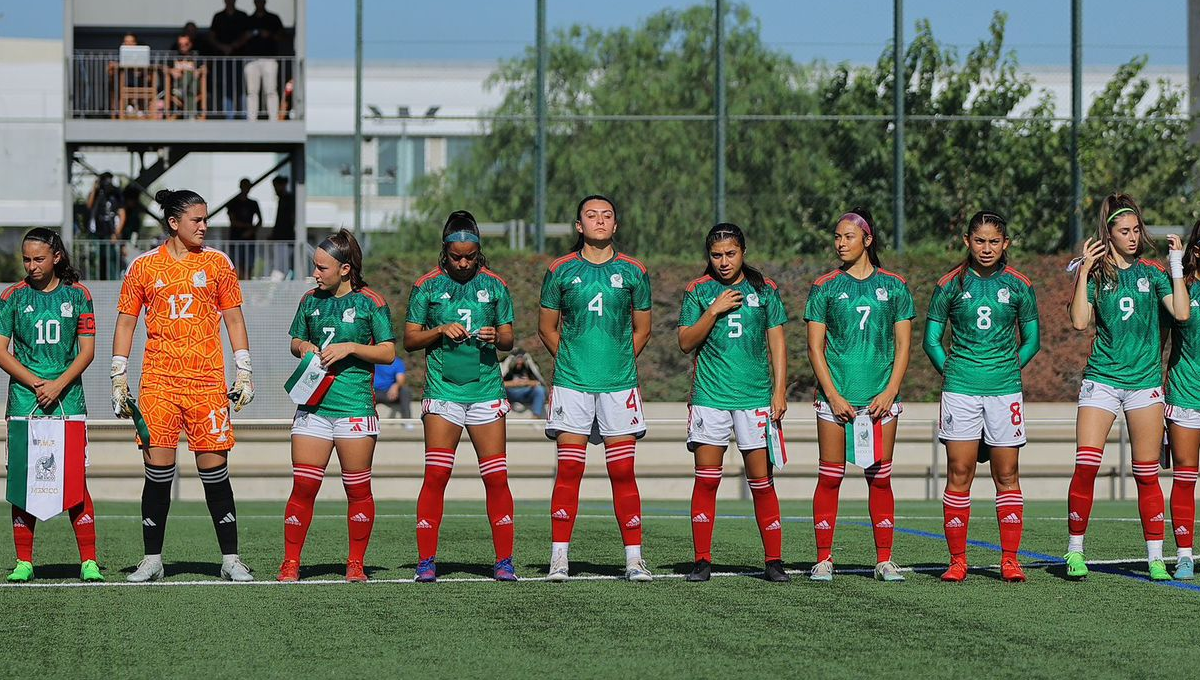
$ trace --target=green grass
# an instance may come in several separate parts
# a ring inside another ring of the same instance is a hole
[[[964,584],[943,584],[936,579],[946,559],[942,540],[897,532],[896,560],[917,570],[906,583],[884,585],[864,575],[842,574],[831,584],[814,584],[797,575],[791,584],[770,584],[748,575],[716,578],[704,585],[663,577],[648,585],[594,579],[563,584],[452,582],[489,574],[493,553],[481,503],[449,503],[442,533],[440,584],[407,583],[146,587],[0,588],[9,641],[0,662],[4,676],[143,677],[356,677],[389,676],[492,677],[541,674],[562,677],[795,676],[806,671],[825,677],[1060,677],[1085,673],[1090,678],[1142,675],[1149,666],[1171,672],[1190,667],[1195,652],[1189,636],[1172,645],[1165,627],[1191,622],[1200,592],[1135,579],[1146,572],[1139,524],[1115,519],[1137,517],[1133,503],[1098,503],[1088,540],[1090,559],[1132,559],[1078,583],[1066,582],[1060,568],[1031,567],[1027,584],[1004,584],[991,572],[974,571]],[[202,503],[174,505],[165,548],[169,581],[216,580],[217,558],[213,530]],[[410,579],[416,558],[411,502],[382,502],[367,563],[373,579]],[[682,573],[691,566],[690,528],[684,503],[645,503],[645,555],[656,575]],[[572,550],[573,572],[614,576],[624,564],[617,529],[608,503],[584,503]],[[140,530],[135,503],[99,503],[100,562],[110,582],[120,582],[141,556]],[[261,580],[272,580],[282,554],[282,502],[240,503],[243,556]],[[344,503],[320,502],[301,574],[307,580],[340,579],[345,555]],[[717,521],[714,555],[718,572],[761,569],[761,545],[751,520],[723,516]],[[74,541],[64,520],[39,525],[35,559],[38,583],[74,581],[78,569]],[[549,553],[546,503],[518,505],[517,566],[522,576],[541,576]],[[1064,502],[1030,503],[1023,549],[1061,556],[1065,543]],[[869,568],[874,560],[869,527],[854,524],[866,511],[863,503],[844,503],[835,552],[840,569]],[[785,503],[785,555],[790,567],[807,570],[814,553],[808,502]],[[940,534],[940,503],[910,502],[898,505],[899,528]],[[971,539],[995,543],[999,538],[990,502],[976,502]],[[972,565],[995,565],[999,554],[983,547],[970,548]],[[747,502],[722,502],[720,513],[744,516],[752,511]],[[0,561],[12,564],[12,545],[4,541]]]

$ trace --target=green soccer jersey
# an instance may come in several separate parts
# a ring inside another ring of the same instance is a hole
[[[992,396],[1019,393],[1022,389],[1017,337],[1018,325],[1038,319],[1035,294],[1031,282],[1014,268],[1008,267],[987,278],[982,278],[968,267],[964,278],[961,266],[948,273],[939,281],[931,301],[928,316],[930,320],[949,324],[951,328],[951,344],[944,368],[943,391],[974,396]]]
[[[312,343],[322,349],[331,344],[343,343],[376,344],[395,341],[389,307],[381,296],[368,288],[363,288],[338,297],[319,289],[310,291],[302,298],[289,331],[291,337]],[[363,417],[376,415],[373,385],[374,364],[352,356],[336,362],[328,371],[335,377],[332,385],[320,403],[313,407],[300,406],[299,409],[329,418]]]
[[[1098,291],[1096,279],[1089,279],[1087,286],[1087,301],[1093,305],[1096,333],[1083,378],[1121,389],[1138,390],[1162,386],[1162,367],[1160,333],[1161,300],[1172,293],[1171,282],[1162,266],[1152,260],[1140,259],[1135,263],[1118,272],[1117,282],[1105,283]]]
[[[65,285],[60,281],[53,291],[45,292],[38,291],[22,282],[9,287],[0,296],[0,335],[10,338],[14,355],[18,362],[39,378],[56,379],[64,373],[77,356],[79,336],[95,336],[93,305],[90,293],[82,284]],[[76,378],[60,395],[59,401],[47,408],[38,407],[33,390],[10,378],[7,410],[8,416],[45,415],[86,415],[86,410],[83,386],[80,378]]]
[[[1172,345],[1168,365],[1166,402],[1171,405],[1191,409],[1200,409],[1200,282],[1194,282],[1189,289],[1191,315],[1185,323],[1174,322],[1172,329]]]
[[[805,321],[826,324],[826,357],[837,391],[854,407],[865,407],[886,388],[891,376],[895,358],[895,323],[915,317],[913,300],[904,278],[877,267],[867,279],[859,280],[839,268],[819,278],[813,284],[805,309]],[[818,398],[823,401],[828,399],[820,388]]]
[[[511,296],[505,281],[484,267],[468,281],[460,283],[438,268],[416,281],[411,292],[406,322],[432,328],[450,323],[460,323],[471,335],[485,327],[497,327],[513,323],[514,314]],[[467,404],[495,401],[506,397],[495,346],[472,337],[459,344],[444,337],[425,349],[427,364],[424,398]]]
[[[632,312],[651,310],[651,286],[645,267],[633,258],[619,253],[603,264],[592,264],[576,252],[553,261],[545,276],[541,293],[541,308],[561,311],[561,337],[555,364],[553,384],[588,393],[604,393],[636,388],[638,381],[633,344]]]
[[[770,404],[772,393],[772,381],[768,355],[767,330],[785,324],[787,316],[775,283],[768,278],[762,290],[757,290],[746,280],[731,286],[723,285],[707,275],[692,282],[685,291],[678,326],[691,326],[697,323],[716,298],[728,288],[742,293],[743,301],[740,307],[721,314],[707,337],[697,350],[690,404],[726,410],[735,410],[761,408]]]

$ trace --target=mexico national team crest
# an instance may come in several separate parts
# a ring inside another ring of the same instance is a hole
[[[73,307],[72,303],[68,302],[63,302],[60,307],[60,313],[62,317],[69,318],[73,316]]]
[[[611,287],[615,288],[619,288],[623,287],[623,276],[619,273],[615,273],[611,275],[610,280]]]
[[[1142,277],[1137,280],[1137,287],[1139,292],[1146,293],[1150,292],[1150,283],[1147,277]]]
[[[193,286],[199,288],[203,288],[207,287],[207,276],[205,270],[194,272],[192,279]]]
[[[888,292],[885,288],[879,287],[881,288],[877,288],[875,292],[877,300],[882,301],[886,301],[889,299]]]
[[[352,307],[343,311],[342,318],[343,323],[353,323],[356,318],[356,309]]]
[[[1002,288],[997,291],[997,297],[999,302],[1006,304],[1010,302],[1010,290],[1007,288]]]
[[[751,293],[746,296],[746,302],[748,307],[759,307],[760,301],[758,295],[755,293]]]
[[[477,301],[481,303],[485,303],[489,302],[490,298],[489,291],[487,290],[477,290]]]

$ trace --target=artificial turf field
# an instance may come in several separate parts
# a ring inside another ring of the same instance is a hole
[[[216,581],[218,559],[213,529],[202,502],[173,505],[164,553],[168,578],[162,585],[120,586],[142,555],[137,503],[98,502],[99,554],[107,585],[0,588],[0,606],[8,636],[0,662],[3,677],[449,677],[508,677],[538,674],[554,677],[1015,677],[1125,677],[1191,669],[1199,657],[1190,622],[1200,606],[1200,585],[1145,581],[1144,547],[1134,502],[1097,503],[1088,538],[1088,558],[1102,562],[1085,582],[1068,582],[1049,558],[1063,554],[1066,531],[1063,502],[1029,502],[1023,548],[1029,583],[1004,584],[991,569],[974,570],[964,584],[942,584],[937,578],[946,561],[939,502],[899,502],[895,561],[914,570],[905,583],[883,584],[869,578],[874,556],[864,503],[843,502],[834,554],[841,572],[830,585],[813,583],[797,572],[790,584],[768,584],[751,573],[761,568],[761,547],[749,502],[722,501],[714,539],[715,572],[733,572],[698,585],[681,580],[692,560],[687,503],[646,501],[643,509],[646,558],[657,580],[642,585],[613,579],[623,571],[623,553],[609,503],[583,502],[571,552],[573,581],[563,584],[541,582],[549,552],[549,522],[545,502],[517,503],[516,562],[523,584],[491,583],[492,549],[482,502],[448,502],[442,530],[438,584],[411,584],[416,558],[412,502],[380,502],[367,568],[374,584],[342,584],[345,550],[344,503],[321,501],[305,550],[301,584],[272,583],[282,554],[282,502],[240,502],[241,554],[261,582],[235,585]],[[64,519],[38,524],[34,584],[77,584],[78,566],[74,540]],[[807,572],[814,556],[809,502],[785,502],[784,558],[790,568]],[[983,567],[998,565],[998,532],[991,502],[975,502],[970,563]],[[0,550],[3,565],[14,563],[10,540]]]

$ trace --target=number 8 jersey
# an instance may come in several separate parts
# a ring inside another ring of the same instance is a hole
[[[638,383],[632,336],[632,312],[651,310],[651,287],[646,268],[634,258],[621,254],[602,264],[589,263],[577,251],[552,262],[544,278],[541,294],[541,308],[561,311],[561,339],[556,359],[553,384],[591,394],[606,393],[635,388]]]
[[[1097,278],[1090,278],[1087,284],[1087,301],[1093,305],[1096,335],[1083,377],[1119,389],[1134,390],[1148,389],[1161,386],[1163,378],[1160,335],[1161,300],[1172,293],[1172,284],[1161,264],[1147,259],[1140,259],[1126,269],[1118,271],[1117,280],[1098,284]]]

